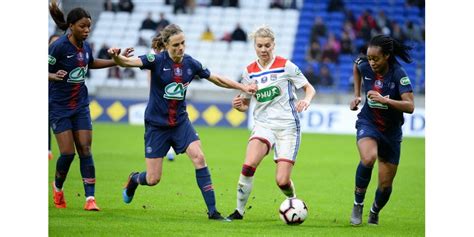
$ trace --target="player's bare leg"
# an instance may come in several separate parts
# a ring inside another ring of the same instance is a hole
[[[296,194],[293,182],[290,178],[291,174],[294,164],[288,160],[284,159],[279,159],[277,164],[276,173],[276,182],[279,187],[285,196],[289,198],[294,197],[296,197]]]

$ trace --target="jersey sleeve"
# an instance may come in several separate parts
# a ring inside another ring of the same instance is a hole
[[[249,77],[249,73],[248,73],[246,68],[245,68],[242,73],[242,78],[241,83],[245,85],[247,85],[251,84],[251,81]],[[245,98],[246,99],[251,99],[252,95],[245,93],[241,93],[241,97]]]
[[[157,56],[156,54],[148,53],[150,54],[140,55],[139,57],[142,62],[143,66],[140,67],[140,69],[146,69],[151,70],[155,64],[157,59],[156,60]]]
[[[360,56],[354,60],[354,64],[356,64],[357,68],[359,71],[360,72],[362,71],[362,67],[367,66],[368,64],[368,60],[366,56]]]
[[[50,45],[48,51],[48,69],[49,73],[55,73],[59,70],[58,66],[57,66],[61,56],[62,55],[61,50],[58,44],[53,43],[53,44]]]
[[[396,71],[395,76],[395,80],[397,81],[399,88],[400,95],[404,93],[411,92],[413,92],[411,82],[406,72],[403,68],[400,68]]]
[[[209,70],[206,66],[204,66],[198,61],[194,59],[193,60],[193,64],[195,65],[196,75],[200,77],[198,78],[209,78],[211,74]]]
[[[288,60],[285,66],[285,71],[289,74],[290,80],[291,81],[292,81],[296,88],[297,89],[298,89],[309,83],[307,79],[301,71],[295,64]]]

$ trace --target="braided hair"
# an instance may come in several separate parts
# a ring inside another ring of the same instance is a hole
[[[395,63],[399,64],[397,60],[396,61],[396,57],[398,57],[407,63],[411,63],[413,61],[411,57],[408,53],[408,51],[412,49],[412,47],[406,45],[396,40],[389,36],[385,35],[377,35],[372,38],[369,43],[369,46],[378,46],[381,48],[383,55],[390,55],[388,61],[391,66]]]
[[[60,30],[66,31],[71,23],[72,24],[73,24],[85,17],[91,19],[91,16],[89,12],[80,7],[72,9],[67,15],[67,19],[64,18],[64,14],[59,7],[57,0],[52,0],[49,6],[49,11],[51,15],[52,18]]]

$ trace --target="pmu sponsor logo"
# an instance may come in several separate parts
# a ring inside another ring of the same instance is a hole
[[[165,95],[164,93],[163,97],[167,99],[178,100],[183,100],[184,98],[185,93],[189,84],[190,83],[185,83],[185,84],[173,82],[167,85],[164,90]]]
[[[265,102],[273,100],[276,97],[280,95],[281,95],[281,91],[279,87],[275,86],[270,86],[257,91],[255,95],[257,101],[260,102]]]
[[[69,73],[69,77],[67,81],[69,83],[80,83],[84,82],[86,74],[87,74],[88,67],[87,65],[84,67],[78,67],[74,69]]]

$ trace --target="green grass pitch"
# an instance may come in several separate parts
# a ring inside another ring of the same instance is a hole
[[[390,200],[381,213],[379,226],[373,227],[366,224],[369,209],[374,197],[377,180],[377,171],[375,167],[365,200],[364,223],[361,227],[350,227],[349,219],[353,201],[354,175],[359,159],[354,135],[328,135],[304,133],[292,176],[298,197],[305,201],[309,209],[308,219],[300,226],[287,226],[278,217],[278,207],[285,197],[275,184],[275,166],[272,153],[265,158],[256,171],[253,191],[249,199],[244,221],[221,222],[207,220],[205,204],[196,183],[193,165],[185,154],[178,155],[174,161],[165,160],[161,182],[155,187],[140,186],[131,204],[124,204],[120,193],[130,171],[145,171],[143,139],[144,126],[134,126],[123,124],[95,123],[92,148],[96,169],[96,200],[102,211],[90,212],[82,210],[85,201],[77,154],[65,182],[65,196],[68,207],[64,209],[55,209],[52,199],[51,184],[53,180],[58,151],[54,137],[52,146],[55,157],[49,164],[48,193],[49,236],[56,236],[425,236],[425,138],[403,138],[401,160]],[[230,214],[236,206],[236,184],[244,158],[249,131],[245,129],[196,127],[202,142],[204,154],[211,171],[219,211],[224,215]]]

